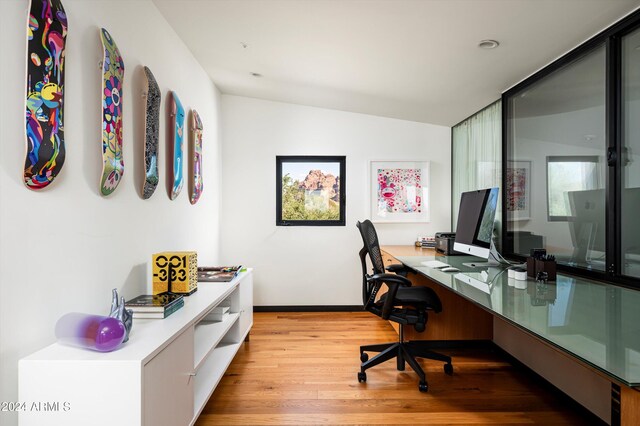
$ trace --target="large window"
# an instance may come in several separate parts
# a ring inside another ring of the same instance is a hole
[[[544,247],[557,258],[559,263],[601,271],[605,270],[604,253],[593,254],[582,251],[585,241],[603,240],[605,229],[604,217],[605,191],[589,193],[590,212],[595,209],[603,214],[594,216],[602,221],[587,230],[586,226],[578,230],[571,218],[585,210],[578,204],[586,195],[584,191],[604,188],[604,176],[599,176],[598,161],[606,153],[605,123],[606,53],[604,43],[589,51],[539,80],[510,95],[507,101],[507,157],[509,162],[526,162],[531,164],[528,186],[524,189],[516,182],[507,184],[506,191],[508,199],[521,197],[529,201],[528,215],[511,216],[506,228],[513,241],[507,244],[507,251],[523,256],[528,256],[532,248]],[[601,239],[595,236],[596,231],[601,234]]]
[[[622,170],[621,213],[621,230],[620,249],[623,260],[621,274],[640,278],[640,221],[638,217],[640,213],[640,56],[640,28],[622,38],[622,107],[623,115],[621,160],[620,165]]]
[[[542,247],[556,256],[561,269],[640,287],[640,221],[637,217],[640,209],[640,103],[640,12],[636,12],[503,94],[503,125],[505,172],[505,211],[503,215],[507,219],[503,250],[505,254],[526,257],[532,248]],[[516,173],[509,169],[509,164],[518,164],[524,172]],[[522,208],[525,214],[513,215],[514,206]]]

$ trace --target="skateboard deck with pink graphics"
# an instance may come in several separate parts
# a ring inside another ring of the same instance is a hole
[[[149,68],[145,66],[144,71],[145,78],[143,84],[146,101],[144,106],[145,128],[144,148],[145,168],[145,177],[142,191],[144,200],[151,197],[156,189],[159,180],[158,169],[159,120],[161,93],[157,83],[152,73]]]
[[[189,152],[189,165],[190,171],[189,176],[190,180],[189,182],[190,202],[193,206],[198,201],[202,193],[203,188],[202,165],[202,137],[203,127],[202,122],[196,110],[192,108],[191,113],[191,140]]]
[[[103,75],[102,92],[102,142],[103,166],[100,187],[101,194],[107,196],[114,192],[121,180],[124,172],[124,165],[122,147],[123,128],[122,111],[123,104],[122,99],[123,92],[122,87],[125,69],[122,57],[115,42],[107,30],[102,28],[100,32],[104,53],[102,68]]]
[[[58,176],[64,164],[66,153],[64,139],[63,110],[64,104],[64,82],[65,44],[68,27],[67,16],[60,0],[31,0],[27,25],[27,73],[26,96],[26,155],[22,180],[29,189],[38,190],[45,188]]]
[[[174,200],[182,190],[183,184],[183,152],[184,130],[184,109],[176,93],[172,91],[171,96],[170,112],[171,116],[170,118],[173,131],[169,133],[173,136],[169,142],[170,147],[170,152],[172,163],[170,178],[171,178],[171,184],[170,199]]]

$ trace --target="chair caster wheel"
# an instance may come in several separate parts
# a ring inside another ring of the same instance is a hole
[[[427,392],[428,390],[428,386],[427,382],[420,382],[418,387],[420,392]]]
[[[369,357],[367,353],[363,352],[362,354],[361,352],[360,359],[362,363],[363,361],[363,363],[367,361],[368,361]]]
[[[453,368],[452,364],[448,363],[444,365],[444,370],[445,374],[449,375],[453,375]]]
[[[357,376],[358,378],[358,382],[363,383],[365,383],[367,378],[366,377],[366,373],[364,372],[358,372]]]

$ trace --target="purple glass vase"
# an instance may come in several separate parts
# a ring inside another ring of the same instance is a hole
[[[55,327],[55,335],[59,342],[65,344],[94,350],[102,352],[108,352],[114,350],[123,342],[126,332],[124,324],[118,319],[106,316],[93,315],[80,313],[68,313],[58,320]]]

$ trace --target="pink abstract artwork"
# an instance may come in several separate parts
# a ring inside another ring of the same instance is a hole
[[[378,212],[397,213],[420,213],[424,210],[423,201],[421,196],[422,192],[421,179],[422,170],[418,168],[414,169],[402,169],[394,168],[392,169],[377,169],[378,195],[377,199],[378,203]]]
[[[527,209],[527,169],[523,168],[508,168],[507,171],[507,210],[512,212],[519,211],[523,211]]]

